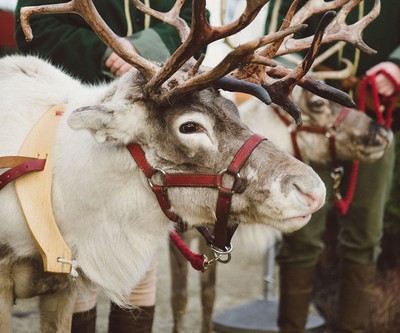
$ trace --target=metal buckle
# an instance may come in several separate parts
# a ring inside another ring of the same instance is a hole
[[[340,166],[333,169],[330,175],[333,181],[333,189],[335,197],[340,200],[342,197],[339,191],[339,189],[344,172],[344,168],[341,166]]]

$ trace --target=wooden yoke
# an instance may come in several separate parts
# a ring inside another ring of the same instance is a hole
[[[36,244],[42,257],[45,272],[60,273],[73,273],[74,267],[71,266],[72,262],[72,252],[65,242],[54,219],[51,202],[52,174],[52,148],[59,118],[63,111],[63,107],[58,105],[51,108],[40,118],[26,138],[19,152],[19,156],[28,156],[34,158],[39,158],[46,159],[45,169],[40,172],[31,172],[17,179],[15,185],[21,208],[32,237]]]

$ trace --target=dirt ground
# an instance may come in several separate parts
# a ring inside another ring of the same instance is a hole
[[[235,248],[231,262],[227,264],[219,264],[217,276],[217,297],[215,308],[216,313],[225,309],[232,308],[254,300],[258,298],[262,298],[264,294],[264,283],[263,279],[264,269],[264,259],[262,256],[257,258],[249,259],[244,257],[239,248]],[[172,314],[169,301],[170,297],[170,276],[168,252],[167,242],[160,252],[160,259],[158,273],[157,296],[157,300],[155,320],[153,328],[153,333],[165,333],[172,332]],[[26,300],[18,300],[14,308],[14,312],[12,324],[12,333],[39,333],[39,315],[37,309],[37,298]],[[189,299],[187,311],[185,318],[185,332],[190,333],[200,332],[201,312],[199,293],[199,273],[192,269],[189,269]],[[98,301],[97,333],[107,333],[107,328],[109,303],[105,296],[101,295]],[[190,248],[195,249],[197,244],[192,244]]]

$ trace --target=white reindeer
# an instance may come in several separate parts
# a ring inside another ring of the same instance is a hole
[[[39,253],[25,224],[13,183],[6,185],[0,192],[0,332],[9,332],[12,300],[40,295],[41,325],[44,332],[68,332],[76,293],[89,280],[99,285],[116,304],[124,305],[126,297],[145,274],[162,241],[174,228],[174,223],[165,215],[177,217],[192,226],[219,224],[215,211],[222,190],[232,195],[229,215],[224,218],[229,226],[234,223],[261,223],[270,225],[282,231],[291,231],[302,227],[325,201],[325,188],[321,180],[310,167],[278,149],[271,142],[260,139],[241,122],[234,104],[219,95],[217,88],[232,89],[232,80],[222,78],[234,69],[261,59],[253,53],[260,47],[279,40],[304,27],[299,25],[244,45],[236,50],[215,69],[198,71],[198,65],[189,60],[196,51],[212,41],[234,33],[249,23],[268,0],[249,2],[241,18],[234,24],[214,29],[204,21],[205,0],[193,1],[194,20],[191,32],[183,21],[177,19],[182,1],[178,1],[168,16],[151,12],[139,1],[132,0],[137,7],[177,27],[184,43],[165,64],[160,66],[124,49],[115,35],[99,20],[97,11],[90,0],[71,1],[64,5],[31,7],[21,12],[21,20],[28,38],[32,38],[28,22],[29,16],[36,13],[75,12],[83,16],[104,41],[117,53],[136,68],[108,85],[86,86],[38,58],[17,56],[0,59],[0,156],[16,155],[29,132],[37,121],[52,105],[64,104],[65,110],[56,133],[52,156],[52,199],[53,213],[59,229],[80,267],[80,277],[74,282],[69,276],[44,272]],[[289,93],[299,79],[298,70],[289,84],[285,79],[263,84],[277,104],[287,106],[300,123],[299,114],[295,112],[286,94],[274,90],[277,84]],[[252,143],[245,159],[240,156],[240,166],[233,184],[230,176],[222,177],[237,152]],[[216,180],[210,188],[181,184],[183,179],[197,179],[205,175]],[[268,101],[265,91],[257,85],[247,83],[245,87]],[[158,187],[163,189],[160,194],[168,205],[162,209],[153,192]],[[131,150],[143,150],[139,165],[132,159]],[[343,99],[339,92],[331,90],[331,98]],[[275,65],[263,57],[262,65]],[[239,184],[235,193],[230,187]],[[238,71],[237,77],[248,75]],[[312,62],[313,54],[305,59]]]

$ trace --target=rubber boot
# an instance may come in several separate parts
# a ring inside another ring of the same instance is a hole
[[[110,311],[109,320],[108,333],[151,333],[154,315],[155,306],[141,306],[134,309],[123,309],[116,305],[111,302],[111,307]]]
[[[364,265],[348,261],[344,261],[342,265],[337,313],[337,316],[335,322],[335,333],[364,333],[368,332],[368,328],[370,312],[371,296],[372,283],[375,275],[375,265]]]
[[[95,307],[91,309],[92,310],[82,312],[74,313],[72,318],[71,333],[95,333],[96,325],[96,307]]]
[[[315,277],[315,266],[305,267],[286,265],[281,265],[280,270],[280,293],[278,315],[278,326],[281,333],[305,333],[306,331],[305,326],[307,321]]]

